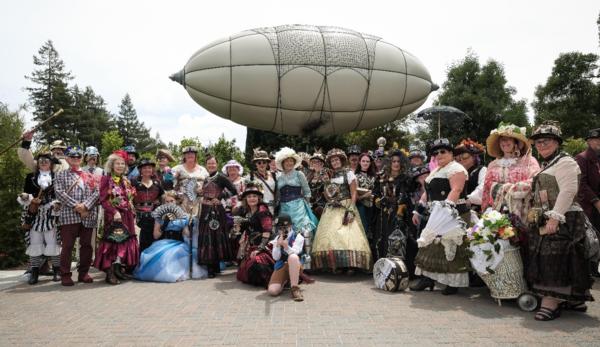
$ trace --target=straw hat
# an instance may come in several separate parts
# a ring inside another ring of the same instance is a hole
[[[526,127],[519,127],[513,124],[501,123],[497,128],[492,130],[486,141],[487,152],[491,156],[495,158],[499,158],[503,157],[503,153],[500,148],[499,141],[500,137],[507,137],[515,139],[519,141],[518,147],[522,155],[530,150],[530,145],[528,140],[526,136]]]

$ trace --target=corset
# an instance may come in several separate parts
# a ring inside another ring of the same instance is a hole
[[[280,190],[280,195],[279,197],[281,202],[289,202],[297,199],[302,198],[302,188],[299,186],[293,186],[285,185],[287,186],[283,186]]]

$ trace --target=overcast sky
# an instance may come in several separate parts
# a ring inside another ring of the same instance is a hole
[[[598,1],[397,1],[284,1],[66,1],[3,1],[0,6],[0,100],[14,109],[28,100],[23,88],[29,84],[24,76],[30,74],[34,67],[32,57],[47,39],[52,39],[68,70],[76,77],[73,82],[82,87],[89,85],[107,101],[110,111],[117,113],[119,102],[126,93],[130,94],[140,119],[152,128],[152,133],[159,132],[163,140],[177,142],[183,137],[198,136],[205,144],[216,139],[223,133],[243,148],[245,140],[245,128],[211,114],[195,103],[181,86],[169,80],[168,75],[180,70],[195,51],[214,40],[251,28],[291,24],[305,24],[339,26],[378,36],[416,55],[430,71],[434,82],[442,85],[448,65],[464,57],[471,48],[483,62],[493,57],[504,65],[509,84],[517,89],[517,97],[532,101],[535,86],[545,82],[559,53],[573,51],[599,53],[596,22],[600,8]],[[435,96],[434,92],[423,107],[430,105]]]

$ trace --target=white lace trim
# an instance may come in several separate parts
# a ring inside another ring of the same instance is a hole
[[[442,284],[454,287],[469,287],[469,278],[467,272],[463,273],[438,273],[425,271],[416,266],[415,274],[425,276],[434,280]]]
[[[518,160],[517,158],[499,158],[501,159],[497,159],[497,162],[498,166],[505,168],[508,168],[516,164]]]
[[[552,210],[544,213],[544,215],[550,218],[557,220],[561,223],[565,223],[566,221],[565,217],[564,215],[559,213]]]
[[[455,174],[461,172],[468,176],[466,169],[461,165],[454,161],[452,161],[443,167],[439,167],[433,170],[430,175],[426,178],[426,182],[429,183],[435,178],[449,178]]]

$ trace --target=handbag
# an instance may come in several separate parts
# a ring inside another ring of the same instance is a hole
[[[584,248],[585,252],[584,253],[585,259],[594,262],[600,261],[600,242],[598,232],[594,227],[586,216],[585,218],[586,222],[585,221],[586,227],[586,237],[584,241]]]
[[[106,241],[119,244],[124,242],[128,240],[130,236],[129,232],[122,222],[117,222],[113,221],[110,226],[105,236]]]

